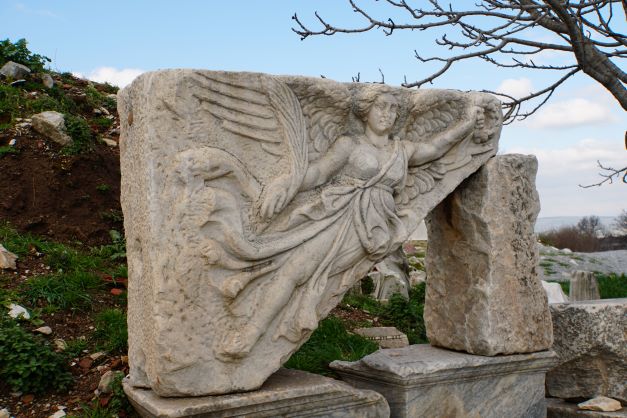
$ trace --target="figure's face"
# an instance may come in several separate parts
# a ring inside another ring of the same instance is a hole
[[[393,125],[396,119],[399,105],[395,97],[389,94],[381,94],[374,102],[368,113],[366,122],[372,131],[379,135],[381,135],[389,132]]]

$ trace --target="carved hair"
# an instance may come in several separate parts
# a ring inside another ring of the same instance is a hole
[[[378,97],[384,94],[388,94],[393,95],[392,88],[385,85],[377,84],[369,84],[361,88],[355,97],[354,108],[354,113],[362,121],[366,120],[371,107]]]

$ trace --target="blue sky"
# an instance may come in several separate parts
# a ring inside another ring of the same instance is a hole
[[[399,32],[390,37],[377,33],[310,38],[303,41],[290,29],[295,25],[291,17],[295,12],[306,22],[315,23],[314,10],[336,23],[357,23],[359,19],[342,0],[204,1],[121,1],[95,2],[80,0],[40,0],[24,1],[0,0],[0,14],[3,22],[0,39],[27,38],[31,50],[52,58],[51,69],[78,73],[90,79],[124,85],[140,72],[166,68],[198,68],[215,70],[252,71],[325,77],[346,82],[359,73],[362,81],[379,81],[381,69],[388,84],[400,84],[405,76],[410,80],[421,79],[434,68],[414,60],[413,49],[419,49],[427,55],[435,53],[433,37],[425,32]],[[627,185],[618,183],[583,190],[577,185],[597,182],[596,159],[615,167],[627,165],[627,154],[623,140],[627,126],[627,114],[603,89],[584,76],[578,76],[566,84],[536,116],[524,122],[505,127],[501,137],[501,153],[514,152],[537,155],[540,165],[537,182],[542,204],[541,216],[616,215],[627,208]],[[511,92],[524,92],[533,86],[541,87],[548,74],[498,70],[484,63],[474,62],[459,65],[434,83],[433,87],[440,88],[501,90]],[[358,4],[376,13],[382,2],[358,0]],[[542,59],[557,64],[563,57],[547,55]],[[462,0],[454,4],[474,4],[474,0]]]

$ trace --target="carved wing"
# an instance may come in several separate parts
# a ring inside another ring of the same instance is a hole
[[[287,83],[297,96],[302,107],[302,111],[306,118],[309,137],[308,148],[310,161],[315,160],[326,153],[331,144],[341,135],[345,133],[351,106],[351,97],[350,92],[347,86],[318,79],[305,79],[301,78],[295,79],[287,78]]]
[[[408,117],[405,127],[405,139],[416,142],[427,142],[432,138],[445,131],[454,128],[463,121],[473,120],[475,124],[472,135],[459,138],[459,142],[441,157],[422,166],[409,168],[404,190],[397,197],[397,203],[404,205],[422,194],[430,192],[441,178],[448,172],[463,166],[470,162],[473,155],[493,150],[493,140],[499,136],[502,119],[499,102],[493,96],[477,93],[466,94],[454,91],[425,91],[412,96]]]
[[[307,137],[305,120],[298,99],[289,87],[277,78],[261,74],[241,73],[211,73],[198,71],[189,81],[195,85],[193,96],[198,100],[200,111],[209,113],[216,119],[221,129],[237,139],[238,144],[224,144],[222,138],[215,139],[212,145],[233,153],[235,158],[244,162],[246,167],[251,167],[252,175],[258,177],[264,172],[289,175],[290,181],[287,193],[294,194],[300,185],[306,172],[308,162],[306,141]],[[261,179],[263,184],[267,184],[271,179]],[[269,160],[264,153],[275,157]]]
[[[409,112],[404,131],[404,139],[414,142],[427,142],[432,138],[440,133],[452,128],[469,114],[470,106],[468,97],[453,91],[439,91],[435,93],[428,91],[415,93],[410,98]],[[410,167],[404,188],[397,198],[397,203],[403,205],[414,199],[421,194],[431,191],[435,186],[436,182],[442,178],[446,172],[469,161],[471,156],[458,151],[459,146],[455,146],[441,158],[419,167]]]

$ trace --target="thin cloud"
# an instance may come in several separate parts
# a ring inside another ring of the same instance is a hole
[[[26,14],[43,16],[53,18],[59,18],[59,15],[49,10],[45,9],[32,9],[28,7],[22,3],[16,3],[15,6],[15,10]]]
[[[502,81],[496,90],[499,93],[505,94],[518,99],[526,96],[533,92],[534,88],[531,80],[523,77],[524,78],[512,79],[506,79]]]
[[[144,70],[131,68],[123,69],[117,69],[113,67],[99,67],[90,72],[85,78],[97,82],[104,83],[106,82],[121,88],[131,83],[136,77],[145,72]],[[76,76],[83,78],[82,74],[76,72]]]
[[[567,100],[548,104],[539,109],[537,113],[528,120],[530,127],[535,129],[573,127],[594,124],[611,123],[617,121],[610,108],[606,104],[583,98],[575,98]]]
[[[507,150],[508,153],[532,154],[536,156],[539,164],[537,178],[537,186],[540,196],[542,211],[541,216],[578,216],[587,214],[606,215],[616,215],[627,203],[626,199],[620,202],[618,196],[622,196],[624,185],[620,184],[606,184],[602,186],[585,189],[578,186],[592,184],[600,181],[597,159],[606,166],[618,168],[624,166],[627,153],[622,147],[622,143],[617,140],[604,140],[588,138],[579,141],[567,147],[550,149],[535,147],[515,147]]]

